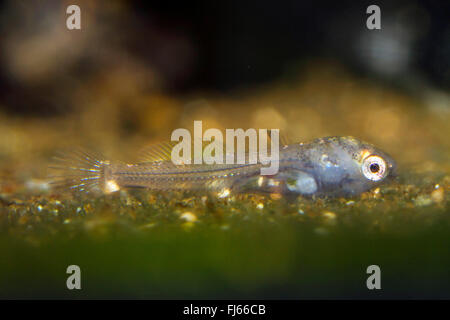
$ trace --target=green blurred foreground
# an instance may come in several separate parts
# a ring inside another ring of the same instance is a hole
[[[0,269],[0,293],[3,298],[21,297],[150,298],[249,298],[410,297],[449,297],[450,274],[449,236],[450,220],[447,202],[437,204],[433,202],[417,204],[417,190],[411,191],[401,187],[387,187],[363,200],[298,200],[288,202],[256,196],[244,196],[221,201],[207,197],[190,197],[177,194],[170,197],[159,195],[150,197],[143,191],[120,195],[104,196],[94,200],[68,200],[64,201],[36,198],[33,205],[16,203],[8,204],[9,210],[2,209],[0,250],[2,258]],[[372,264],[380,265],[382,272],[382,291],[370,292],[366,288],[366,267]],[[67,265],[78,264],[82,271],[82,291],[68,291],[65,286]]]

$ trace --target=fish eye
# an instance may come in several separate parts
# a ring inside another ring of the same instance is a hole
[[[376,163],[372,163],[369,167],[369,168],[372,173],[376,173],[379,172],[380,168],[380,166]]]
[[[368,179],[374,181],[378,181],[382,179],[386,176],[387,173],[386,168],[386,163],[384,159],[379,156],[373,155],[372,155],[363,160],[362,171],[364,176]]]

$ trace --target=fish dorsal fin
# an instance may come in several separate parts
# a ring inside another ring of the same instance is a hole
[[[168,141],[165,142],[149,145],[141,149],[138,158],[139,162],[152,162],[171,161],[172,150],[180,141]],[[199,152],[201,157],[203,156],[203,152],[205,149],[211,142],[207,141],[203,141],[202,138],[193,138],[190,143],[191,155],[192,159],[195,159],[195,154]],[[195,149],[195,144],[194,139],[201,147],[200,151]],[[225,146],[222,140],[218,140],[222,142],[223,150],[223,154],[225,154]]]
[[[172,149],[178,142],[167,141],[169,142],[165,142],[149,145],[141,149],[139,153],[139,162],[152,162],[171,161],[171,155]]]

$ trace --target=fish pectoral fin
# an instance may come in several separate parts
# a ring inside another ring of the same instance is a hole
[[[316,180],[313,175],[304,171],[298,170],[291,170],[284,173],[285,182],[286,184],[286,188],[291,192],[292,192],[304,195],[312,195],[318,191],[318,185]]]
[[[295,169],[290,169],[278,173],[278,174],[270,176],[257,175],[252,177],[245,177],[235,182],[232,186],[233,191],[238,192],[247,192],[251,191],[265,193],[295,193],[303,195],[311,195],[317,192],[318,189],[318,185],[315,178],[311,174],[301,170]]]

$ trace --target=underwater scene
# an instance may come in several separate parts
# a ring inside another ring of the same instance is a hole
[[[447,2],[410,1],[367,3],[320,1],[309,2],[233,1],[170,4],[118,1],[47,1],[41,2],[1,1],[0,15],[0,299],[12,299],[444,299],[450,299],[450,29]],[[260,148],[267,147],[265,163]],[[81,273],[81,281],[70,276]]]

